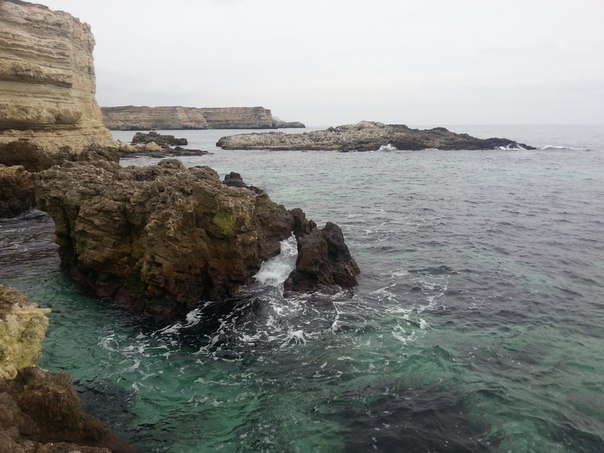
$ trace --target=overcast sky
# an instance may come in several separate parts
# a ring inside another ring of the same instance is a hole
[[[604,0],[596,0],[148,0],[38,0],[52,9],[64,10],[90,24],[96,39],[95,57],[97,81],[97,97],[101,105],[257,106],[271,107],[273,114],[285,120],[299,120],[311,125],[337,125],[365,120],[412,124],[545,124],[604,123]]]

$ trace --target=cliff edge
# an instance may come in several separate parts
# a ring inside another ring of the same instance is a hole
[[[50,151],[58,150],[62,146],[68,145],[76,152],[93,143],[109,146],[114,144],[109,131],[103,126],[101,111],[95,99],[95,76],[92,53],[95,42],[89,26],[65,12],[51,10],[44,6],[15,0],[1,0],[0,5],[0,144],[22,139],[26,139]]]
[[[115,107],[102,107],[103,121],[107,128],[114,130],[143,130],[156,129],[165,130],[188,129],[270,129],[294,127],[306,127],[301,122],[285,122],[273,117],[271,110],[263,107],[229,107],[211,108],[207,107],[199,108],[195,107],[167,106],[152,107],[142,106],[119,106]]]

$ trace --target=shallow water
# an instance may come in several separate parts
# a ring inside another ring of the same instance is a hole
[[[368,153],[221,151],[212,146],[221,135],[234,131],[171,131],[190,140],[190,147],[212,150],[212,155],[182,158],[187,165],[210,165],[222,174],[237,170],[248,183],[267,189],[273,200],[302,209],[320,225],[329,219],[339,224],[363,273],[356,291],[283,299],[276,280],[291,266],[291,253],[264,269],[258,280],[237,300],[204,302],[185,319],[168,325],[150,323],[85,297],[60,272],[49,219],[35,212],[18,219],[0,221],[0,282],[26,290],[34,301],[54,309],[41,363],[47,368],[72,372],[86,407],[144,451],[522,451],[604,452],[604,290],[604,127],[477,126],[452,128],[480,136],[504,136],[544,148],[536,151],[393,151]],[[145,164],[158,159],[131,159],[124,164]],[[116,135],[129,139],[131,132]]]

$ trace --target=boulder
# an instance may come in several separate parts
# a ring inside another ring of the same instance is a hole
[[[284,291],[310,292],[320,290],[325,287],[337,285],[343,288],[349,288],[357,285],[356,277],[360,274],[360,270],[350,253],[345,243],[341,228],[334,223],[328,222],[323,229],[313,228],[308,234],[298,237],[298,255],[295,269],[284,283]]]
[[[403,125],[388,125],[376,122],[363,121],[357,124],[334,127],[324,130],[293,134],[277,132],[245,134],[239,134],[220,138],[216,145],[228,150],[250,150],[254,149],[269,150],[301,150],[350,151],[374,151],[384,147],[401,150],[419,150],[431,148],[436,148],[444,150],[480,150],[506,148],[514,148],[535,149],[529,146],[507,139],[498,138],[482,139],[472,137],[466,134],[458,134],[443,128],[437,128],[426,130],[413,129]]]

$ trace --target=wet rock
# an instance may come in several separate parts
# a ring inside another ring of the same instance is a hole
[[[345,243],[341,229],[334,223],[328,222],[323,229],[314,228],[307,234],[298,238],[298,255],[295,269],[284,283],[284,291],[310,292],[319,290],[323,287],[336,285],[346,289],[357,285],[356,277],[360,274],[360,270],[350,253]]]
[[[327,150],[344,152],[349,151],[367,151],[378,150],[383,147],[393,147],[399,150],[419,150],[431,148],[436,148],[444,150],[479,150],[518,147],[526,149],[535,149],[530,146],[506,139],[500,138],[480,139],[464,134],[453,133],[444,128],[437,128],[426,130],[413,129],[403,125],[388,125],[376,122],[363,121],[357,124],[334,127],[319,131],[306,132],[301,134],[289,134],[277,132],[245,134],[223,137],[217,142],[217,146],[227,149],[249,150],[253,149],[276,150]]]
[[[62,266],[76,282],[96,296],[107,297],[127,308],[155,318],[170,318],[186,313],[203,299],[218,299],[236,294],[240,286],[249,282],[265,260],[279,253],[281,241],[291,235],[293,219],[291,213],[282,206],[272,202],[268,196],[242,187],[230,187],[222,183],[215,172],[207,167],[185,168],[178,159],[166,159],[154,166],[124,168],[113,162],[100,163],[85,161],[67,162],[61,167],[54,167],[36,175],[36,195],[38,207],[50,214],[54,221]]]

